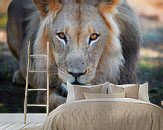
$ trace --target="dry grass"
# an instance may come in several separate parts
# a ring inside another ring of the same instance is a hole
[[[0,29],[0,43],[5,43],[6,41],[6,32],[5,31],[1,31]]]
[[[11,1],[12,0],[0,0],[0,12],[2,13],[6,13],[7,11],[8,6]]]
[[[162,16],[163,12],[163,1],[161,0],[127,0],[129,4],[133,7],[138,14],[142,16],[148,16],[150,18],[155,18],[161,21],[163,21],[163,14]]]

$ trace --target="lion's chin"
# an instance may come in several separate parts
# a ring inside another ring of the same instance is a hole
[[[66,84],[67,84],[67,82],[73,85],[90,85],[90,83],[82,83],[78,81],[74,81],[72,82],[64,80],[63,83]]]
[[[86,84],[81,83],[77,81],[73,82],[70,84],[77,85],[86,85]]]
[[[75,81],[63,80],[62,78],[63,83],[66,84],[67,84],[67,82],[73,85],[90,85],[92,83],[86,82],[88,83],[79,82],[81,81],[77,81],[73,80]]]

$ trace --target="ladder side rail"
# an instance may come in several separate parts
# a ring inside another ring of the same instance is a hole
[[[25,93],[24,106],[24,124],[26,124],[27,114],[27,104],[28,90],[28,85],[29,75],[28,71],[29,72],[30,58],[30,42],[29,40],[28,46],[28,50],[27,54],[28,52],[27,57],[28,61],[27,59],[27,65],[26,76],[26,80]]]
[[[47,68],[46,66],[47,70],[47,107],[46,110],[47,108],[46,112],[48,117],[49,113],[49,42],[47,42]]]

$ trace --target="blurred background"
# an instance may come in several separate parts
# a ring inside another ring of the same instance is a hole
[[[128,0],[128,2],[132,7],[138,15],[140,20],[141,30],[143,37],[143,42],[141,45],[140,58],[138,66],[138,78],[140,83],[149,82],[149,88],[150,100],[151,102],[160,106],[160,101],[163,100],[163,0]],[[24,86],[19,86],[12,83],[12,78],[14,71],[18,69],[18,64],[15,58],[11,54],[6,43],[6,24],[7,18],[6,11],[7,13],[7,8],[11,0],[0,0],[0,113],[23,113],[24,91]],[[29,100],[34,101],[34,93]]]

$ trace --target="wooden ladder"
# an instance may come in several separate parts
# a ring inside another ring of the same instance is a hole
[[[26,81],[25,91],[24,106],[24,124],[26,124],[27,118],[27,107],[46,107],[46,113],[48,117],[49,111],[49,68],[48,70],[49,66],[49,42],[47,42],[47,55],[36,54],[32,55],[31,54],[31,44],[29,40],[28,47],[28,57],[27,66]],[[46,89],[40,88],[34,89],[30,89],[28,88],[29,78],[29,73],[46,73],[47,75],[46,74],[47,78],[47,87]],[[28,104],[28,92],[30,91],[47,91],[47,100],[46,104]],[[31,62],[31,58],[46,58],[46,70],[40,71],[42,70],[31,70],[30,67]]]

